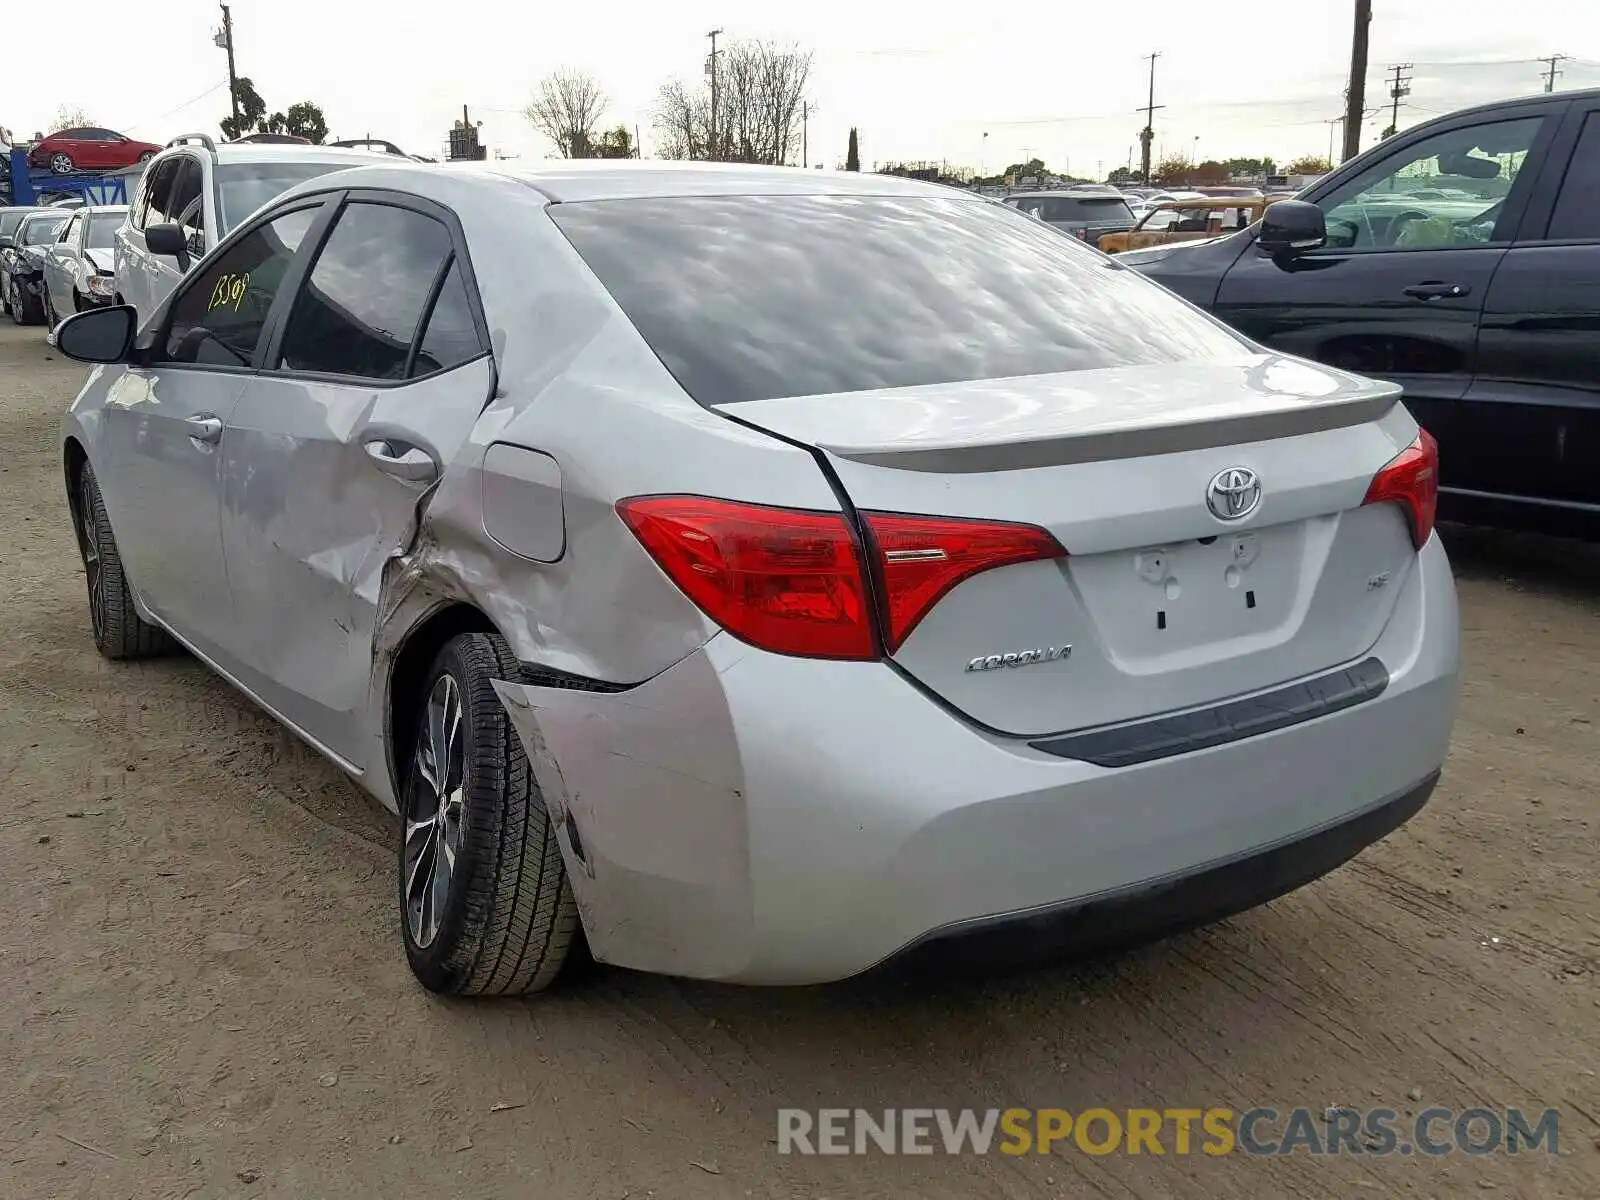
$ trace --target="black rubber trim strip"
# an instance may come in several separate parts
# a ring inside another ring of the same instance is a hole
[[[1105,767],[1123,767],[1208,748],[1291,726],[1361,704],[1382,694],[1389,681],[1388,671],[1375,655],[1353,665],[1268,692],[1203,708],[1142,721],[1037,740],[1029,743],[1035,748],[1060,757],[1088,762]]]
[[[594,679],[528,662],[519,662],[522,677],[518,682],[536,686],[605,694],[614,694],[629,691],[637,687],[641,683],[618,683]]]
[[[869,975],[984,973],[1103,954],[1209,924],[1260,905],[1320,878],[1405,823],[1424,806],[1440,778],[1437,770],[1413,786],[1349,816],[1268,845],[1194,869],[1069,902],[961,922],[928,932],[869,971]]]

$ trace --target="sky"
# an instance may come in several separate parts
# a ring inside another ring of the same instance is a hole
[[[1195,4],[1186,0],[1146,0],[1133,4],[994,6],[936,0],[778,4],[765,0],[683,0],[673,5],[627,0],[573,6],[462,0],[438,7],[401,0],[235,0],[232,7],[239,74],[250,77],[272,111],[306,99],[321,104],[335,137],[381,136],[414,153],[442,156],[448,129],[465,104],[493,155],[539,160],[554,151],[519,115],[538,79],[559,67],[594,75],[609,97],[607,124],[637,128],[650,155],[652,101],[663,81],[702,77],[709,30],[794,44],[814,51],[808,145],[812,163],[842,165],[849,127],[859,127],[862,164],[936,160],[993,172],[1031,155],[1064,172],[1097,177],[1137,155],[1150,52],[1156,52],[1155,155],[1292,157],[1327,153],[1344,103],[1354,0],[1295,0],[1289,4]],[[165,0],[156,9],[119,0],[82,0],[71,9],[77,69],[63,70],[59,53],[8,54],[0,76],[0,124],[22,139],[49,127],[60,105],[80,107],[96,122],[156,143],[193,130],[212,133],[228,109],[226,55],[211,42],[222,14],[205,0]],[[1573,0],[1374,0],[1363,146],[1388,124],[1386,67],[1413,62],[1410,96],[1399,111],[1401,129],[1464,105],[1543,90],[1541,55],[1566,54],[1557,88],[1600,87],[1600,5]],[[6,23],[9,47],[45,46],[60,29],[60,9],[26,4]]]

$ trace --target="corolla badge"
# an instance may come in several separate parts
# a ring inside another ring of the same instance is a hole
[[[1041,663],[1060,661],[1070,658],[1072,650],[1071,645],[1037,647],[1020,651],[974,657],[965,666],[966,673],[1019,667]]]
[[[1207,489],[1206,498],[1209,509],[1219,520],[1230,522],[1242,520],[1252,514],[1258,507],[1262,496],[1261,482],[1255,472],[1245,467],[1231,467],[1218,472],[1211,480]]]

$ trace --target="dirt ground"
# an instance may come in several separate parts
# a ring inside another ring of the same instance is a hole
[[[578,987],[520,1002],[442,1002],[410,978],[394,927],[392,818],[192,660],[113,666],[94,652],[56,454],[57,418],[85,373],[8,321],[0,331],[0,599],[11,632],[0,643],[0,749],[10,797],[0,812],[0,1064],[0,1197],[352,1196],[589,1197],[1117,1197],[1600,1196],[1600,728],[1600,553],[1579,546],[1453,531],[1467,660],[1463,708],[1443,783],[1420,817],[1328,878],[1261,910],[1108,962],[942,987],[861,983],[800,991],[736,990],[602,969]],[[1389,1158],[1091,1157],[1064,1147],[1052,1156],[802,1158],[775,1153],[777,1107],[1250,1107],[1559,1107],[1561,1154]]]

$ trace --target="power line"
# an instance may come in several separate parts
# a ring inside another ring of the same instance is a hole
[[[1564,73],[1557,69],[1557,63],[1569,60],[1570,56],[1559,54],[1554,54],[1537,60],[1548,64],[1544,92],[1553,93],[1556,76]]]
[[[197,95],[163,112],[152,117],[128,124],[127,129],[138,129],[164,119],[199,102],[220,89],[227,86],[227,80],[220,80]]]

